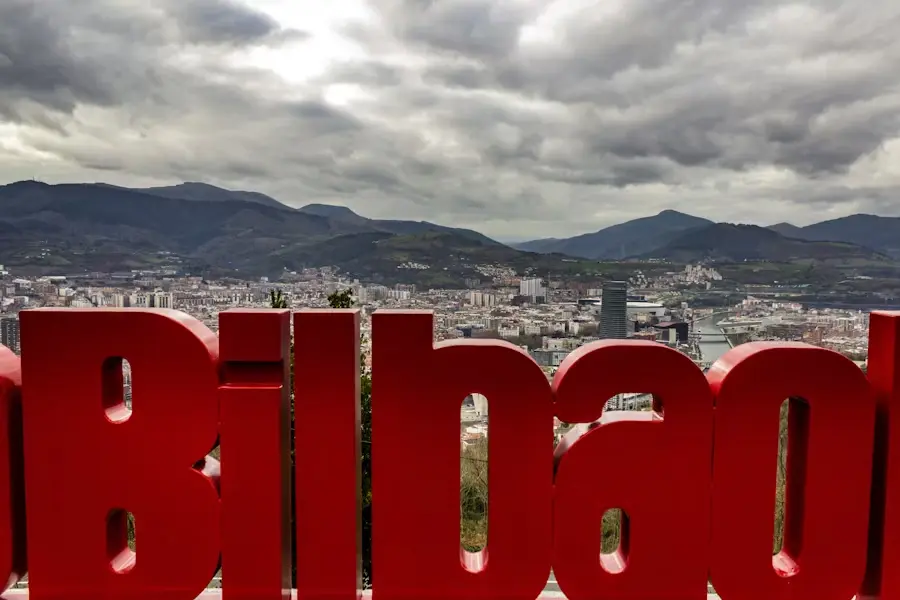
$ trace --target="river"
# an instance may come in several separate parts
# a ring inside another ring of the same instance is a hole
[[[711,318],[707,318],[696,322],[694,325],[695,330],[701,333],[701,339],[699,344],[702,355],[702,361],[712,363],[730,349],[730,346],[721,334],[721,330]],[[705,338],[706,334],[710,334],[708,338]]]

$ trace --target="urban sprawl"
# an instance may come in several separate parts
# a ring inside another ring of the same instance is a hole
[[[233,307],[269,307],[273,290],[280,292],[292,309],[328,306],[328,295],[349,289],[363,314],[363,352],[370,363],[368,316],[376,309],[425,309],[435,311],[435,340],[496,337],[524,347],[550,378],[567,355],[580,346],[601,339],[636,339],[656,341],[686,353],[704,370],[733,345],[760,340],[800,341],[838,351],[865,367],[868,321],[868,312],[861,310],[815,309],[783,299],[747,296],[737,304],[713,308],[691,306],[681,289],[708,289],[722,278],[714,268],[690,264],[682,270],[651,279],[636,271],[629,281],[607,281],[595,289],[569,289],[557,282],[521,276],[507,268],[484,266],[478,270],[485,279],[468,281],[469,290],[429,290],[410,285],[371,285],[344,277],[334,268],[317,268],[288,274],[277,283],[264,278],[254,281],[209,281],[199,277],[179,277],[169,272],[140,272],[23,278],[0,266],[0,343],[20,353],[18,312],[39,307],[114,307],[177,309],[195,317],[215,332],[218,312]],[[464,437],[482,438],[486,433],[487,404],[474,395],[463,404]],[[626,394],[611,400],[611,408],[633,408],[650,402],[644,394]]]

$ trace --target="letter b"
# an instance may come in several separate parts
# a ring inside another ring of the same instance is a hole
[[[472,341],[432,344],[433,316],[426,312],[378,312],[373,315],[373,526],[374,594],[378,599],[431,600],[437,598],[505,598],[509,600],[534,600],[546,583],[550,571],[552,484],[552,399],[545,375],[524,351],[502,341]],[[487,396],[491,420],[489,430],[489,538],[485,552],[477,554],[464,553],[460,546],[460,410],[463,399],[472,392]]]
[[[44,309],[22,312],[23,402],[30,594],[33,598],[74,600],[104,598],[192,600],[205,588],[217,566],[219,555],[219,501],[213,482],[192,466],[215,445],[217,433],[218,344],[214,334],[196,320],[179,312],[111,309]],[[122,400],[121,358],[127,359],[133,370],[134,412],[130,415]],[[124,512],[134,514],[139,557],[126,546]]]

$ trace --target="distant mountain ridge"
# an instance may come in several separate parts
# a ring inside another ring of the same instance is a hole
[[[313,204],[296,210],[259,193],[224,190],[204,184],[190,184],[161,188],[132,189],[102,184],[49,184],[33,181],[23,181],[0,187],[0,263],[19,271],[46,274],[147,270],[175,264],[208,273],[278,277],[286,270],[332,265],[349,269],[351,274],[414,279],[417,273],[404,264],[416,262],[415,269],[434,268],[434,273],[423,273],[418,279],[447,284],[480,275],[474,268],[477,264],[515,264],[525,270],[531,265],[551,272],[554,268],[572,270],[568,257],[535,255],[513,249],[474,231],[417,221],[367,219],[342,206]]]
[[[672,210],[665,210],[654,216],[641,218],[605,228],[595,232],[564,239],[542,239],[512,245],[517,249],[541,253],[557,253],[597,260],[619,260],[644,254],[660,247],[684,231],[712,224],[712,221]]]
[[[443,226],[431,222],[365,218],[344,206],[314,203],[295,209],[261,193],[227,190],[203,183],[190,182],[173,186],[133,189],[105,184],[46,184],[32,180],[0,186],[0,262],[18,271],[49,274],[149,269],[177,265],[205,273],[279,277],[285,270],[334,265],[359,276],[380,277],[387,281],[426,282],[430,285],[455,285],[484,276],[475,266],[490,264],[514,267],[517,271],[546,277],[553,273],[605,273],[594,261],[659,258],[674,262],[763,260],[768,261],[885,261],[885,254],[900,258],[900,218],[857,215],[800,228],[784,222],[768,228],[724,224],[670,210],[572,238],[538,240],[507,246],[473,230]]]
[[[802,238],[799,234],[801,228],[789,223],[783,222],[767,227],[769,229],[787,237],[798,238]]]
[[[258,203],[267,206],[284,210],[293,210],[292,208],[262,193],[229,190],[203,183],[195,182],[186,182],[171,186],[144,188],[129,188],[102,183],[97,183],[93,185],[125,191],[137,192],[164,198],[212,202],[221,201],[241,201]]]
[[[319,216],[347,221],[360,221],[367,220],[345,206],[322,204],[310,204],[298,209],[302,212]]]
[[[653,256],[661,259],[660,250],[664,256],[675,248],[668,245],[677,241],[683,247],[688,240],[682,238],[715,224],[710,220],[671,210],[665,210],[656,215],[632,220],[591,233],[568,238],[548,238],[512,244],[514,248],[539,253],[554,252],[597,260],[616,260]],[[882,254],[900,260],[900,217],[887,217],[859,214],[802,227],[784,222],[763,228],[786,238],[814,242],[831,242],[855,245],[868,250],[870,254]],[[764,232],[747,233],[751,230],[731,231],[741,237],[741,243],[750,243],[750,235],[756,240],[752,243],[776,242],[776,238],[766,238]],[[718,237],[724,255],[733,252],[737,241]],[[784,255],[789,245],[779,242],[781,250],[773,250],[773,255]],[[806,254],[795,244],[791,250]],[[824,254],[845,252],[834,248]],[[714,238],[713,229],[706,233]]]
[[[715,223],[708,226],[687,231],[661,247],[646,254],[641,258],[654,258],[683,263],[706,261],[740,262],[751,261],[790,262],[795,261],[845,261],[849,260],[888,261],[888,256],[856,244],[844,242],[803,240],[787,237],[772,229],[751,225]]]
[[[499,243],[488,237],[472,230],[448,227],[422,221],[386,220],[369,219],[356,213],[346,206],[315,203],[298,208],[291,207],[269,196],[255,192],[229,190],[200,182],[186,182],[171,186],[144,188],[129,188],[102,183],[86,184],[115,189],[125,192],[134,192],[171,199],[212,202],[228,202],[237,201],[254,203],[285,211],[296,211],[362,227],[369,227],[386,232],[413,234],[431,231],[442,231],[453,232],[489,243]]]
[[[820,222],[804,227],[797,227],[785,222],[769,227],[785,236],[812,241],[831,241],[851,243],[871,248],[900,260],[900,217],[885,217],[868,214],[855,214],[849,216]]]

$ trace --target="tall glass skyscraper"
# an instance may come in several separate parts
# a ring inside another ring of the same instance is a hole
[[[600,316],[600,339],[627,339],[628,324],[627,315],[627,282],[617,281],[605,282],[602,288],[602,300]]]
[[[18,355],[20,352],[20,323],[18,318],[0,318],[0,344],[8,348]]]

